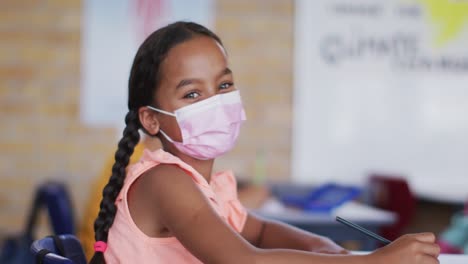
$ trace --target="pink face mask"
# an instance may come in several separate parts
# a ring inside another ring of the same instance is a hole
[[[165,111],[149,106],[148,108],[161,113],[176,117],[182,136],[182,142],[177,142],[173,140],[160,129],[161,134],[169,141],[180,151],[192,157],[202,160],[206,160],[215,158],[231,150],[235,143],[239,134],[241,123],[246,120],[245,113],[238,90],[227,93],[219,94],[187,106],[178,109],[173,113]]]

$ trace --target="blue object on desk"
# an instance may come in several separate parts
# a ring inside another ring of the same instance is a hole
[[[294,206],[306,211],[310,211],[328,213],[334,208],[339,206],[348,201],[352,200],[361,194],[362,191],[361,188],[350,186],[339,185],[334,183],[328,183],[320,186],[311,190],[305,195],[283,195],[279,198],[285,205]]]

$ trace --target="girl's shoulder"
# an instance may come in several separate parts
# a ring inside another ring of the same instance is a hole
[[[129,168],[128,174],[126,178],[126,185],[131,186],[138,178],[138,181],[143,181],[147,184],[156,188],[177,186],[181,186],[178,181],[188,181],[199,186],[207,196],[211,196],[212,195],[210,186],[206,179],[192,167],[175,156],[161,149],[150,151],[145,149],[140,160]]]
[[[182,202],[186,205],[193,205],[197,207],[197,197],[201,195],[208,199],[206,201],[214,200],[216,196],[210,186],[202,176],[192,172],[189,168],[185,168],[176,162],[171,163],[160,163],[148,169],[139,176],[137,184],[133,184],[137,192],[144,193],[145,199],[155,207],[153,209],[158,211],[158,215],[176,214],[181,217],[186,216],[192,210],[180,210],[180,207],[175,204]],[[174,208],[169,210],[166,208]]]
[[[132,181],[136,178],[148,174],[157,176],[161,176],[179,174],[187,176],[188,174],[197,183],[201,185],[207,185],[206,180],[192,167],[188,164],[184,162],[177,157],[167,152],[162,149],[158,149],[154,151],[152,151],[145,149],[139,161],[129,167],[127,180]]]

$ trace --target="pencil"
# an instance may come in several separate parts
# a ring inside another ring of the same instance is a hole
[[[391,241],[376,234],[358,225],[346,220],[342,218],[337,216],[336,218],[336,222],[337,221],[363,233],[369,236],[370,237],[375,239],[386,245],[390,243],[391,243]]]

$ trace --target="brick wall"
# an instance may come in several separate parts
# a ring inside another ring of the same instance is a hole
[[[108,137],[115,134],[112,128],[92,128],[84,126],[79,120],[80,76],[80,41],[81,5],[80,1],[63,1],[9,0],[1,2],[0,17],[0,121],[2,127],[0,137],[0,229],[16,230],[24,226],[24,217],[28,209],[34,188],[39,183],[47,179],[64,179],[73,189],[73,200],[79,206],[81,205],[91,178],[95,176],[105,156],[113,147],[114,143]]]
[[[275,0],[244,0],[234,1],[224,0],[218,2],[216,30],[226,46],[234,74],[235,81],[240,89],[246,109],[248,121],[243,125],[239,142],[234,151],[219,161],[217,165],[231,167],[242,177],[268,178],[274,180],[287,178],[290,172],[291,132],[292,69],[293,27],[293,0]]]
[[[39,183],[47,179],[58,179],[66,181],[72,189],[73,200],[80,216],[91,180],[97,175],[105,159],[115,149],[118,131],[110,127],[88,127],[79,121],[81,1],[75,0],[63,1],[5,0],[1,2],[0,15],[0,136],[0,232],[11,232],[22,228],[34,188]],[[283,179],[288,177],[290,169],[291,101],[292,81],[292,52],[293,0],[218,0],[217,5],[216,31],[224,42],[229,54],[236,82],[240,86],[249,120],[243,128],[239,143],[233,151],[217,163],[216,168],[231,167],[242,177],[262,177],[266,175],[269,179]]]

